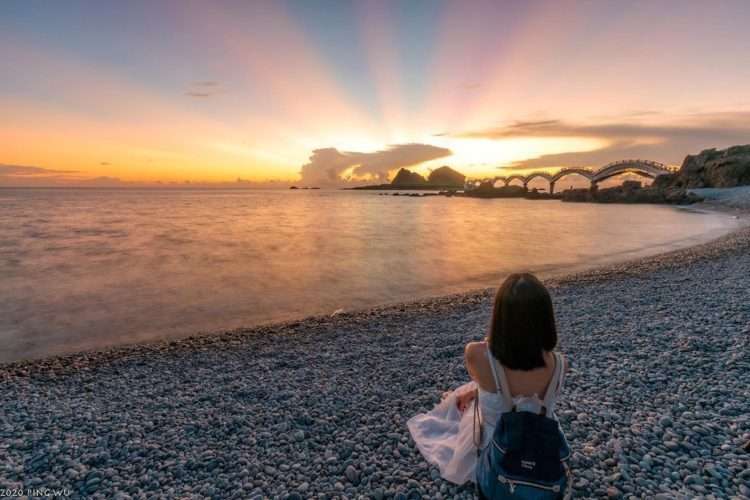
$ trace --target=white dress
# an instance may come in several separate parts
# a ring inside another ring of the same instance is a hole
[[[413,439],[426,461],[438,467],[442,478],[459,485],[474,480],[477,455],[474,443],[474,433],[473,418],[475,401],[473,401],[463,413],[459,412],[456,402],[458,395],[476,390],[477,384],[472,381],[461,386],[447,394],[442,401],[426,414],[419,414],[408,420],[407,425]],[[544,398],[540,399],[538,395],[510,397],[507,379],[503,368],[490,352],[488,347],[487,352],[496,386],[496,392],[488,392],[479,387],[479,406],[482,429],[482,447],[486,446],[492,438],[496,423],[503,412],[508,412],[515,406],[518,411],[531,411],[537,413],[544,407],[549,417],[554,418],[554,404],[561,390],[564,377],[562,357],[559,353],[555,353],[555,368]]]

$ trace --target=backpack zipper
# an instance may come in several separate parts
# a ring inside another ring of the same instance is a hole
[[[510,493],[513,494],[517,485],[521,485],[554,492],[559,494],[560,490],[560,485],[548,486],[525,481],[521,480],[512,480],[502,475],[498,475],[498,480],[502,483],[508,485]]]
[[[495,440],[493,439],[492,438],[492,443],[502,454],[506,454],[507,453],[506,450],[499,446]]]

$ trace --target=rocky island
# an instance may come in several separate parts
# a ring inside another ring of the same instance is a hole
[[[466,176],[447,166],[443,166],[431,171],[426,179],[421,175],[402,167],[390,183],[384,184],[357,187],[352,189],[362,190],[463,190]]]

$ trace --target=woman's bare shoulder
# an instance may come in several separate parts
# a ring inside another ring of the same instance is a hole
[[[486,341],[474,341],[466,344],[465,349],[465,357],[469,362],[476,360],[480,356],[484,355],[484,352],[486,352]]]
[[[495,392],[495,386],[491,371],[487,354],[487,341],[477,341],[468,343],[465,348],[465,363],[470,377],[484,390],[490,392]]]

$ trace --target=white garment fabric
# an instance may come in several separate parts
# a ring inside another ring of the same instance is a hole
[[[471,403],[463,413],[459,412],[456,402],[458,396],[477,389],[477,384],[472,381],[461,386],[447,394],[442,401],[429,412],[417,415],[408,420],[407,426],[419,450],[427,462],[437,466],[442,477],[448,481],[460,485],[474,480],[476,464],[477,452],[474,442],[474,432],[473,419],[475,400]],[[504,370],[488,349],[487,354],[493,371],[497,392],[490,392],[479,388],[479,407],[482,425],[482,448],[488,444],[501,414],[512,410],[514,405],[518,411],[541,412],[544,407],[548,416],[555,419],[554,404],[561,390],[564,376],[562,368],[562,356],[555,352],[555,368],[544,398],[540,400],[539,395],[508,397],[510,393]]]
[[[414,441],[426,461],[438,467],[441,476],[448,481],[459,485],[473,479],[476,462],[476,448],[473,442],[473,408],[474,402],[461,414],[456,405],[457,396],[466,392],[474,391],[476,387],[475,382],[469,382],[452,391],[432,410],[428,413],[417,415],[408,420],[407,425]]]

